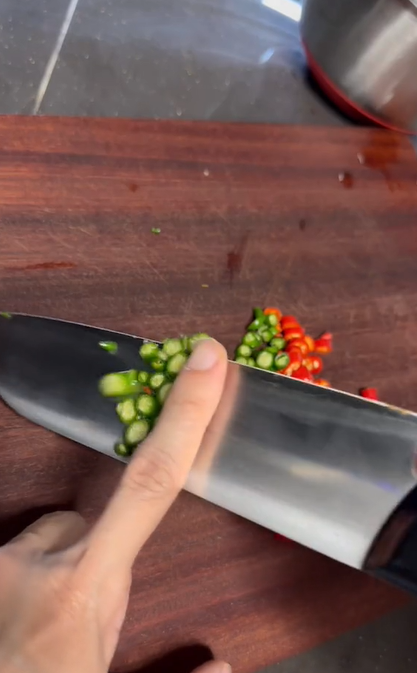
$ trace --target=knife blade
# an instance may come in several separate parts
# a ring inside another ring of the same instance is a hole
[[[390,516],[416,486],[415,467],[417,439],[417,414],[334,390],[324,388],[253,368],[230,363],[224,393],[217,412],[207,432],[187,484],[187,490],[207,500],[318,551],[357,568],[364,568],[370,550]],[[116,459],[113,447],[123,431],[111,402],[98,393],[98,381],[106,372],[146,367],[137,354],[144,338],[70,322],[14,313],[10,319],[0,318],[0,396],[16,412],[47,429]],[[117,354],[110,354],[99,347],[99,341],[117,341]]]

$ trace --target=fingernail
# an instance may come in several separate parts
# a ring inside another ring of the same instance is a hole
[[[225,662],[222,662],[222,664],[219,673],[232,673],[232,669],[231,665]]]
[[[232,669],[231,665],[225,662],[221,661],[212,660],[212,661],[207,662],[201,666],[196,669],[194,673],[231,673]]]
[[[187,369],[191,370],[200,371],[209,370],[215,365],[218,360],[218,349],[215,340],[209,339],[198,342],[191,355],[187,363]]]

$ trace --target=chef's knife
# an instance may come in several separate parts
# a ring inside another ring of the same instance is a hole
[[[222,401],[207,433],[187,484],[187,490],[209,501],[349,565],[372,572],[411,590],[417,589],[417,495],[416,482],[417,414],[260,370],[230,363]],[[102,398],[98,391],[98,380],[106,372],[147,367],[139,360],[138,351],[144,339],[70,322],[18,314],[0,318],[0,395],[10,407],[35,423],[114,458],[114,445],[123,432],[111,401]],[[99,341],[117,341],[117,354],[111,354],[100,348]]]

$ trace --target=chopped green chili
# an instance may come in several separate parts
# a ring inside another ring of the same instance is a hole
[[[262,308],[256,307],[253,309],[254,318],[259,320],[265,323],[266,317]]]
[[[157,414],[158,410],[158,403],[155,397],[144,393],[139,396],[136,403],[136,408],[139,416],[143,416],[149,418],[153,418]]]
[[[261,351],[257,356],[256,360],[256,364],[259,368],[267,370],[271,369],[274,361],[274,357],[272,354],[265,351]]]
[[[116,407],[116,411],[119,419],[122,423],[127,425],[131,423],[135,420],[137,414],[135,402],[133,398],[129,398],[118,403]]]
[[[150,362],[155,356],[159,352],[159,348],[157,343],[151,342],[145,342],[141,347],[139,351],[140,357],[146,362]]]
[[[157,397],[160,404],[162,406],[166,400],[171,390],[173,384],[171,383],[165,383],[159,390],[157,394]]]
[[[162,348],[165,353],[170,357],[184,350],[183,345],[181,339],[168,339],[164,341]]]
[[[181,370],[184,366],[188,359],[185,353],[180,352],[170,358],[166,366],[166,372],[171,376],[176,376]]]
[[[99,346],[104,350],[112,354],[116,354],[118,350],[118,345],[116,342],[112,341],[99,341]]]
[[[241,357],[248,358],[252,355],[252,351],[251,347],[245,344],[241,344],[237,349],[236,352],[236,356]]]
[[[188,343],[188,348],[190,352],[191,352],[197,343],[198,341],[203,340],[210,339],[209,335],[205,333],[198,333],[189,338]]]
[[[152,390],[156,391],[160,389],[167,381],[167,378],[163,372],[159,372],[161,373],[156,373],[152,374],[149,378],[149,386]]]
[[[283,350],[286,346],[286,340],[282,337],[274,337],[270,342],[270,347],[275,347],[278,351]]]
[[[135,370],[131,370],[128,372],[110,373],[103,376],[100,381],[99,386],[99,390],[104,397],[121,397],[133,394],[139,389],[139,384],[137,380],[137,374]],[[135,380],[133,380],[133,376],[135,376]]]
[[[242,340],[243,344],[248,346],[252,349],[256,348],[260,346],[262,342],[262,340],[259,335],[253,332],[247,332],[244,336]]]
[[[138,374],[138,379],[139,383],[145,386],[149,383],[150,376],[149,372],[144,371],[140,371]]]
[[[263,320],[263,321],[257,318],[250,323],[247,329],[249,330],[247,331],[257,331],[263,327],[265,323],[265,320]]]
[[[168,357],[163,351],[158,351],[158,353],[151,359],[149,363],[152,368],[153,369],[157,372],[164,372],[167,365]]]
[[[210,338],[208,334],[199,333],[192,336],[165,340],[162,345],[154,342],[144,342],[139,350],[139,355],[155,372],[132,370],[107,374],[100,379],[99,390],[104,397],[110,397],[119,400],[116,406],[116,412],[119,419],[126,427],[123,440],[115,445],[114,449],[117,455],[124,457],[131,455],[132,451],[149,433],[163,405],[171,390],[173,381],[186,363],[188,358],[198,341]],[[99,344],[106,350],[113,350],[106,341]],[[243,346],[243,350],[250,355],[252,351],[247,346]]]
[[[285,369],[290,363],[290,358],[288,354],[286,353],[280,353],[275,357],[274,361],[274,365],[277,370],[277,371],[281,371]]]
[[[133,447],[137,446],[140,442],[144,440],[149,433],[150,429],[150,424],[148,420],[144,419],[138,419],[129,425],[126,429],[124,435],[124,443],[129,447]]]
[[[259,335],[264,342],[268,343],[274,338],[275,334],[274,330],[270,328],[266,327],[259,330]]]

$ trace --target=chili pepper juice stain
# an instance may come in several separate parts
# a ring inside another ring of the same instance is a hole
[[[344,188],[347,189],[352,189],[354,185],[354,178],[352,174],[352,173],[345,171],[346,172],[341,172],[338,177],[339,181]]]
[[[357,159],[360,165],[376,171],[382,174],[389,190],[394,191],[405,189],[406,185],[399,179],[397,180],[393,174],[397,166],[401,165],[401,161],[400,151],[404,142],[403,138],[394,133],[386,133],[386,142],[381,142],[381,137],[380,133],[373,130],[369,130],[368,141],[366,145],[357,152]]]
[[[37,270],[43,270],[66,269],[72,269],[77,266],[75,263],[63,261],[59,261],[55,262],[51,261],[52,262],[46,262],[29,264],[24,266],[8,267],[12,270],[24,271]]]
[[[299,226],[300,231],[305,231],[305,230],[307,226],[307,220],[303,218],[301,218],[298,223],[298,228]]]
[[[127,188],[128,188],[130,192],[135,193],[138,189],[138,185],[136,183],[132,182],[127,184]]]
[[[232,285],[236,276],[240,273],[242,266],[244,254],[246,249],[249,237],[249,234],[245,234],[240,241],[236,248],[227,253],[226,269],[229,280],[230,285]]]

